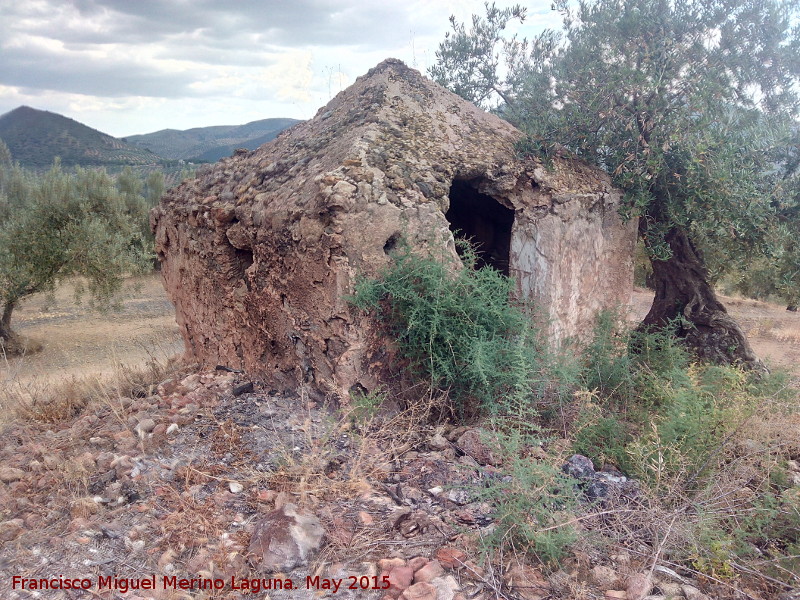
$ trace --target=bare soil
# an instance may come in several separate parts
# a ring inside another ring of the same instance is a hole
[[[118,308],[102,312],[93,309],[85,302],[75,303],[75,284],[62,285],[53,295],[37,294],[26,301],[14,312],[12,326],[16,332],[44,345],[43,351],[20,357],[0,357],[0,383],[11,381],[23,383],[35,380],[53,381],[73,377],[109,375],[122,365],[129,367],[141,366],[153,359],[161,361],[183,351],[183,345],[175,318],[174,308],[167,298],[158,273],[129,280],[118,299]]]
[[[800,312],[787,311],[785,306],[766,302],[734,297],[720,296],[721,300],[733,317],[744,330],[755,352],[771,368],[775,367],[788,370],[795,378],[800,378]],[[652,303],[654,293],[649,290],[637,288],[633,295],[630,319],[633,323],[641,321],[647,313]]]

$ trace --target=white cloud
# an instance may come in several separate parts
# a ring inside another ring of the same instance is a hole
[[[114,135],[142,133],[168,127],[179,128],[217,124],[235,124],[267,117],[310,118],[321,105],[380,61],[391,56],[423,71],[435,62],[435,50],[449,28],[450,13],[462,21],[484,12],[483,0],[239,0],[225,4],[216,0],[47,0],[0,0],[0,114],[26,103],[36,108],[59,112]],[[549,1],[541,0],[521,32],[527,36],[545,24],[558,25],[558,17],[549,11]],[[515,0],[499,0],[498,5],[511,5]]]
[[[304,103],[311,101],[311,88],[313,73],[311,68],[313,53],[309,50],[298,50],[284,54],[273,64],[263,69],[261,73],[260,80],[268,90],[274,90],[275,98],[280,101],[294,101]]]

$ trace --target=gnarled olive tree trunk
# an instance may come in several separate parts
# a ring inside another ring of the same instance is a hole
[[[718,364],[737,364],[753,370],[766,371],[765,367],[753,351],[742,329],[727,312],[708,282],[708,274],[701,256],[683,229],[672,228],[665,239],[671,250],[672,256],[666,261],[652,261],[655,296],[652,307],[639,328],[645,331],[663,327],[679,317],[683,318],[678,325],[677,335],[685,340],[688,347],[698,358]]]
[[[9,303],[4,304],[2,314],[0,317],[0,350],[10,355],[16,354],[21,352],[23,346],[21,338],[13,332],[10,326],[12,313],[16,303]]]

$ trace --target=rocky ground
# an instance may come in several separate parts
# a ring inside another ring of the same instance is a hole
[[[95,402],[56,422],[16,421],[3,427],[0,449],[0,597],[10,600],[35,598],[70,599],[295,598],[373,598],[412,600],[602,598],[663,600],[667,598],[748,597],[676,569],[652,567],[648,557],[616,547],[576,552],[560,569],[550,571],[504,556],[502,567],[481,561],[477,543],[494,527],[492,507],[477,496],[487,479],[497,476],[496,460],[475,428],[424,425],[429,415],[424,405],[378,415],[373,405],[345,409],[315,405],[302,396],[281,396],[238,373],[219,370],[171,377],[131,395]],[[588,477],[593,486],[611,485],[620,478],[611,473],[597,474],[578,457],[568,462],[576,477]],[[33,591],[19,588],[24,580],[47,578],[90,588]],[[153,584],[155,589],[124,590]]]

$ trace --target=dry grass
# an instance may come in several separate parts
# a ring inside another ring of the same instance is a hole
[[[728,309],[732,317],[742,326],[756,354],[772,367],[779,367],[788,370],[800,383],[800,313],[787,311],[785,305],[729,296],[720,295],[719,298]],[[652,304],[653,292],[639,288],[634,290],[630,321],[639,322],[646,314]]]
[[[129,398],[141,398],[152,394],[156,383],[181,370],[181,366],[176,359],[158,360],[153,358],[146,364],[135,368],[118,363],[113,364],[113,373],[104,375],[73,376],[55,382],[47,378],[7,379],[0,384],[0,424],[16,419],[45,424],[56,424],[74,418],[92,404],[99,404],[109,407],[118,420],[125,421],[125,405]]]
[[[781,342],[793,344],[800,344],[800,325],[794,326],[788,325],[790,326],[774,327],[767,330],[766,334]]]
[[[723,598],[744,586],[754,590],[761,589],[767,597],[800,585],[800,561],[791,548],[800,544],[800,496],[787,480],[791,475],[785,467],[787,458],[800,456],[800,411],[786,413],[787,407],[771,412],[766,405],[759,413],[746,420],[733,436],[723,441],[706,475],[696,479],[679,470],[654,476],[658,491],[642,485],[641,494],[634,502],[582,517],[594,536],[602,536],[620,549],[637,555],[642,568],[660,565],[682,569],[709,586],[718,588]],[[658,471],[659,463],[655,461],[652,468]]]
[[[385,398],[379,394],[365,398],[363,402],[342,408],[320,424],[314,424],[308,414],[301,429],[304,435],[302,452],[294,448],[284,448],[279,467],[269,475],[267,482],[270,488],[291,494],[300,505],[312,505],[322,500],[350,499],[371,488],[369,482],[386,480],[394,468],[394,462],[415,446],[429,428],[431,414],[441,401],[429,394],[409,403],[405,409],[392,414],[384,414],[379,410]]]

